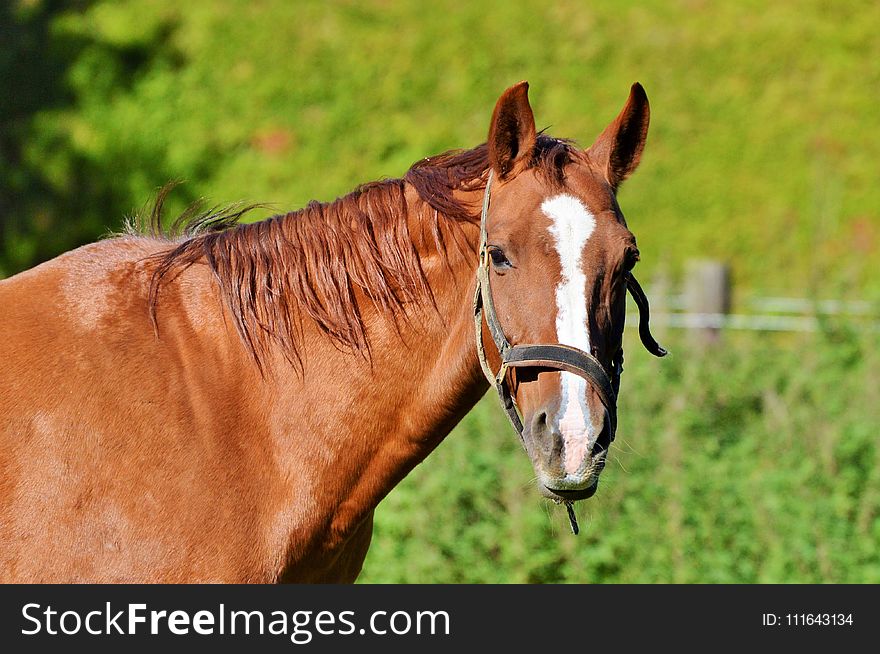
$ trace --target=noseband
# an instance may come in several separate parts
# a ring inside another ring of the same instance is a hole
[[[485,189],[481,215],[479,262],[476,274],[476,288],[473,302],[477,352],[481,367],[487,379],[497,392],[505,412],[514,428],[522,439],[523,433],[522,420],[507,382],[508,368],[533,367],[569,372],[584,378],[596,391],[608,414],[610,423],[610,440],[614,439],[617,426],[617,414],[616,403],[623,366],[623,349],[612,359],[610,374],[592,354],[571,346],[559,344],[511,344],[505,336],[496,313],[490,285],[487,220],[493,174],[490,170]],[[649,327],[649,304],[644,292],[630,272],[624,277],[627,288],[635,300],[640,313],[639,330],[641,341],[648,351],[659,358],[668,353],[652,337]],[[484,349],[482,335],[482,323],[484,318],[501,360],[501,365],[497,373],[493,373]]]

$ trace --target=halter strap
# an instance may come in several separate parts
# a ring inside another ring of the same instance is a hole
[[[493,173],[490,168],[485,189],[481,214],[479,256],[473,305],[477,355],[484,375],[497,393],[503,408],[514,429],[523,438],[522,420],[507,381],[508,368],[527,367],[548,368],[573,373],[585,379],[599,395],[609,417],[611,441],[615,437],[617,422],[616,402],[623,359],[622,349],[612,363],[611,376],[593,355],[577,348],[560,344],[531,344],[511,345],[505,335],[497,316],[491,291],[489,263],[487,222]],[[640,312],[639,332],[643,344],[654,356],[665,356],[667,352],[652,338],[649,327],[649,307],[647,298],[632,274],[628,273],[625,280]],[[486,355],[482,335],[482,326],[484,319],[501,360],[501,366],[497,372],[493,372]]]

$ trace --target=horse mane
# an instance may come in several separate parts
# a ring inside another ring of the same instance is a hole
[[[311,202],[302,209],[251,223],[240,223],[241,218],[259,205],[235,205],[203,211],[198,205],[188,208],[168,230],[162,228],[163,203],[171,187],[161,189],[148,218],[150,234],[156,237],[180,240],[176,245],[151,257],[155,262],[149,289],[149,309],[154,328],[158,331],[157,313],[162,285],[196,263],[209,265],[242,340],[261,371],[270,349],[276,345],[290,363],[300,370],[303,318],[311,320],[339,348],[369,356],[366,327],[355,295],[359,289],[381,313],[406,320],[405,305],[433,298],[408,229],[405,184],[413,186],[423,206],[418,208],[422,216],[428,215],[431,233],[439,252],[446,249],[440,222],[456,227],[479,220],[479,204],[466,203],[457,192],[484,190],[489,166],[487,145],[483,144],[469,150],[451,151],[415,162],[403,178],[367,183],[331,203]],[[530,165],[554,185],[564,184],[564,166],[579,153],[570,141],[539,135]]]

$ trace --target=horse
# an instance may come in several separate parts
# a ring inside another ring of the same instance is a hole
[[[486,143],[417,161],[402,178],[366,183],[343,197],[256,222],[240,222],[242,207],[184,214],[176,230],[161,230],[163,192],[157,198],[148,229],[133,229],[71,251],[0,282],[0,577],[5,582],[189,583],[354,582],[370,545],[374,509],[398,482],[431,452],[491,386],[495,388],[531,459],[542,496],[569,504],[594,494],[614,434],[627,287],[644,309],[643,341],[656,355],[662,352],[647,332],[647,304],[631,272],[640,254],[615,195],[640,162],[649,124],[649,103],[641,84],[632,85],[626,105],[589,148],[536,131],[527,81],[504,90],[494,107]]]

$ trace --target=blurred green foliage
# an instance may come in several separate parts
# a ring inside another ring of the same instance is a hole
[[[588,145],[622,106],[631,81],[642,81],[654,107],[648,147],[640,171],[622,190],[621,203],[642,249],[641,277],[677,276],[687,259],[698,255],[730,261],[738,293],[877,299],[878,294],[880,115],[875,106],[880,80],[880,5],[873,0],[711,3],[702,0],[561,2],[287,2],[283,0],[17,0],[0,4],[0,274],[9,275],[116,229],[170,179],[186,181],[173,194],[177,209],[201,195],[219,203],[241,200],[277,203],[278,211],[343,194],[362,181],[403,174],[412,161],[453,147],[471,147],[484,140],[493,103],[505,86],[527,78],[539,126]],[[878,452],[877,338],[830,325],[809,336],[730,336],[710,355],[689,347],[686,334],[668,334],[675,356],[657,363],[631,343],[621,405],[620,437],[596,498],[580,506],[584,534],[571,538],[563,513],[537,499],[528,463],[490,397],[381,505],[363,581],[880,581]]]
[[[818,335],[730,338],[727,346],[705,352],[694,348],[685,335],[669,333],[661,340],[673,353],[658,361],[642,350],[636,335],[627,333],[628,362],[621,389],[619,432],[595,497],[577,505],[582,534],[571,536],[564,509],[539,501],[530,464],[491,395],[380,505],[371,549],[360,580],[364,582],[795,583],[880,583],[880,387],[880,338],[832,326]]]

